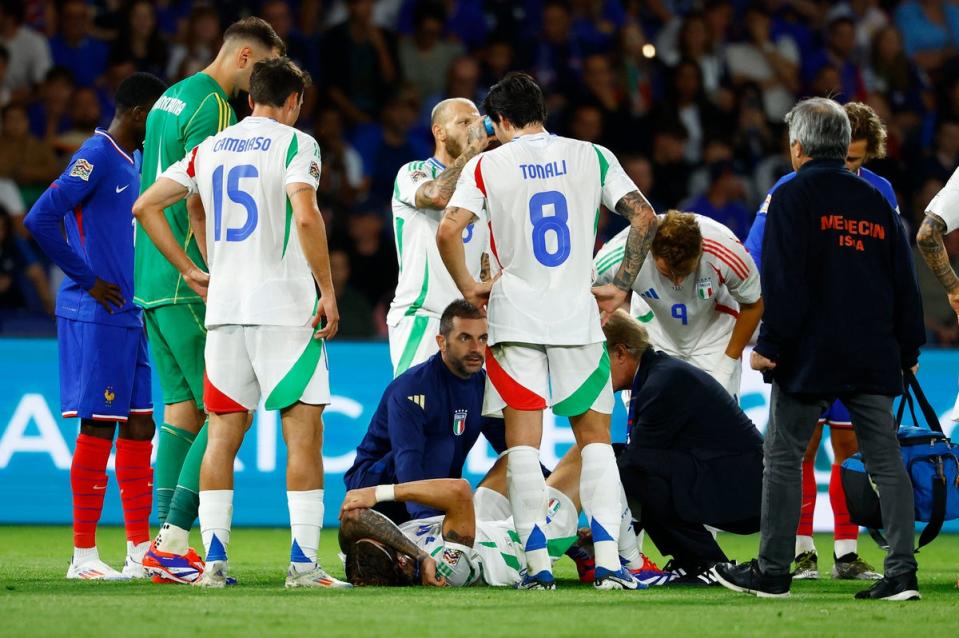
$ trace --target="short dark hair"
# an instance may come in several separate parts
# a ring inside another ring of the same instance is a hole
[[[0,45],[0,59],[3,59],[5,61],[9,61],[9,51],[7,47],[1,44]]]
[[[0,0],[0,11],[6,16],[13,17],[19,25],[25,21],[26,9],[26,3],[21,0]]]
[[[346,558],[344,562],[347,581],[356,586],[401,586],[410,584],[402,575],[396,565],[396,554],[394,550],[367,537],[353,542],[345,553]]]
[[[440,319],[439,332],[444,338],[448,338],[453,328],[453,318],[480,319],[484,316],[481,311],[465,299],[457,299],[448,305],[443,312]]]
[[[235,22],[226,29],[223,36],[224,42],[234,39],[250,40],[259,44],[269,50],[277,49],[280,55],[286,55],[286,45],[270,24],[261,18],[253,16],[249,16]]]
[[[250,94],[254,103],[279,107],[282,106],[291,93],[302,95],[304,91],[310,84],[310,76],[286,56],[262,60],[255,65],[251,76]]]
[[[546,122],[547,112],[543,92],[536,82],[530,75],[520,72],[510,72],[501,80],[492,86],[483,101],[482,106],[485,113],[498,124],[504,116],[515,128],[522,128],[532,124]]]
[[[117,111],[121,112],[136,107],[152,108],[155,101],[163,94],[167,87],[165,83],[157,77],[149,73],[143,72],[136,72],[125,78],[118,86],[115,97]]]
[[[52,82],[58,80],[62,80],[67,82],[72,85],[75,84],[75,80],[73,72],[67,67],[59,65],[54,65],[46,73],[44,77],[44,82]]]

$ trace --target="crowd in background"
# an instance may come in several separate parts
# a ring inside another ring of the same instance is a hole
[[[888,126],[888,156],[868,165],[893,183],[905,223],[914,230],[927,204],[959,164],[959,2],[944,0],[885,1],[745,0],[332,0],[199,1],[183,0],[0,0],[0,334],[47,333],[57,275],[39,256],[22,226],[23,215],[96,126],[107,126],[114,112],[112,97],[118,82],[136,70],[149,71],[172,83],[205,67],[217,52],[224,28],[250,12],[266,19],[287,43],[289,55],[313,75],[299,125],[319,140],[323,162],[319,199],[329,226],[334,276],[342,318],[340,336],[361,338],[385,336],[385,314],[398,276],[389,205],[395,176],[400,165],[432,154],[429,111],[439,99],[464,96],[480,103],[487,88],[509,70],[527,70],[547,93],[549,132],[607,145],[659,212],[676,207],[718,219],[744,239],[766,191],[790,168],[783,117],[798,98],[818,95],[870,104]],[[959,346],[959,326],[934,277],[916,258],[930,343]],[[613,235],[625,223],[604,211],[597,243]],[[946,236],[948,252],[959,266],[959,235]],[[248,110],[244,95],[232,100],[240,118]]]

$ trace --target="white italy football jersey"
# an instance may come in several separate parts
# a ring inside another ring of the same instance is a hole
[[[163,175],[200,194],[206,214],[207,251],[210,280],[205,321],[208,327],[226,324],[304,326],[312,315],[317,297],[313,276],[300,246],[286,190],[288,183],[305,183],[315,189],[319,185],[320,171],[319,147],[310,135],[264,117],[247,117],[242,121],[205,140],[181,161],[171,166]]]
[[[396,246],[399,268],[399,278],[394,298],[387,316],[387,324],[395,327],[404,316],[427,316],[438,319],[449,304],[462,296],[442,262],[436,243],[437,230],[443,214],[443,210],[423,209],[415,207],[416,190],[425,182],[436,178],[446,168],[434,158],[424,161],[410,162],[400,168],[394,186],[392,205]],[[475,280],[480,278],[481,256],[487,249],[489,232],[486,225],[477,223],[470,226],[462,233],[467,264]]]
[[[545,133],[524,136],[472,159],[465,166],[449,205],[473,212],[483,224],[489,224],[491,250],[503,273],[491,292],[488,308],[489,343],[514,342],[560,346],[574,346],[604,341],[597,304],[591,293],[592,254],[601,203],[612,211],[623,196],[637,189],[611,152],[601,146]]]
[[[727,227],[709,218],[697,214],[696,218],[703,237],[703,254],[698,269],[677,286],[659,273],[651,256],[644,263],[633,285],[634,292],[656,317],[652,322],[641,304],[633,304],[632,313],[646,323],[651,343],[669,354],[685,359],[695,354],[703,354],[725,349],[739,313],[739,303],[755,303],[761,296],[759,274],[754,262],[738,239]],[[612,282],[623,257],[628,228],[622,231],[601,248],[594,261],[597,285]]]
[[[946,225],[946,233],[951,232],[959,227],[959,168],[951,176],[946,184],[929,203],[926,208],[926,212],[934,214],[942,219]]]

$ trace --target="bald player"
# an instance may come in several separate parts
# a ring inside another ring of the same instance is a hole
[[[436,338],[441,314],[450,303],[461,296],[439,255],[435,238],[442,213],[449,201],[463,166],[486,148],[489,140],[480,115],[474,103],[466,98],[451,98],[438,103],[431,113],[431,129],[436,144],[433,156],[423,161],[410,162],[400,168],[394,186],[392,201],[395,237],[399,268],[399,280],[387,318],[391,358],[395,376],[428,358],[438,350]],[[486,226],[470,224],[462,233],[467,262],[475,278],[479,278],[482,254],[486,251],[489,234]]]

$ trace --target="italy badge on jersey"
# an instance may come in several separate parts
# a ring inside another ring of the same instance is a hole
[[[454,411],[453,424],[453,432],[455,436],[459,436],[463,434],[465,430],[465,422],[467,417],[468,411],[464,409]]]
[[[697,279],[697,285],[696,285],[698,297],[704,300],[708,300],[712,298],[714,294],[714,290],[711,277]]]

